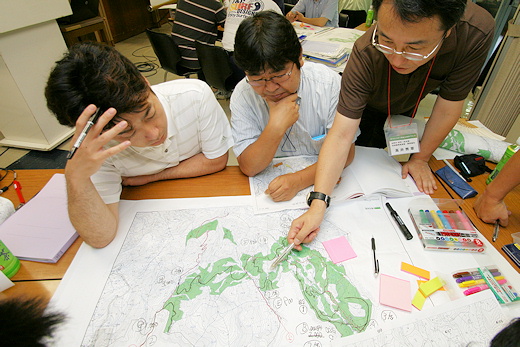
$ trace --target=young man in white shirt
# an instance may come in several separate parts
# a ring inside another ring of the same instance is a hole
[[[148,82],[131,62],[112,47],[91,43],[84,43],[72,47],[62,60],[58,61],[50,75],[45,92],[49,109],[54,113],[61,124],[77,127],[72,143],[76,141],[87,122],[98,108],[104,111],[67,164],[65,170],[67,185],[69,218],[84,241],[94,247],[104,247],[115,238],[118,222],[118,204],[123,185],[137,186],[155,181],[200,176],[223,170],[227,164],[228,150],[232,145],[231,130],[225,114],[208,86],[200,80],[175,80],[151,87]]]

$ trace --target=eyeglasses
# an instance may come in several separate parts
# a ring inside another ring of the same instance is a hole
[[[427,59],[437,50],[445,38],[446,33],[444,33],[443,37],[430,53],[426,55],[415,53],[411,53],[403,51],[397,51],[393,48],[375,42],[375,34],[377,30],[377,24],[373,32],[372,39],[372,45],[378,50],[383,53],[388,55],[395,54],[401,55],[405,58],[409,60],[415,61],[419,61]]]
[[[262,87],[264,86],[270,81],[277,84],[283,83],[289,79],[292,73],[295,64],[293,61],[290,71],[284,74],[272,77],[267,79],[263,79],[251,80],[246,76],[246,80],[249,85],[256,87]]]

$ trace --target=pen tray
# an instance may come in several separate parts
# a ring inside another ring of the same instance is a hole
[[[438,205],[434,204],[426,204],[423,206],[417,206],[411,207],[408,211],[416,230],[425,250],[475,252],[482,253],[486,250],[483,242],[483,238],[466,215],[454,202],[447,200],[447,202]]]
[[[468,296],[484,290],[490,289],[493,293],[500,304],[508,304],[512,302],[519,301],[520,299],[516,290],[503,275],[499,268],[495,265],[483,266],[485,267],[465,269],[452,273],[453,285],[456,286],[463,295]]]

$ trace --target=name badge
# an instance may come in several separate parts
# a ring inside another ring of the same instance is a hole
[[[387,146],[391,156],[416,153],[420,151],[420,147],[417,123],[412,123],[410,119],[410,123],[406,124],[389,126],[387,121],[385,124],[384,129]],[[395,122],[394,118],[393,122]]]

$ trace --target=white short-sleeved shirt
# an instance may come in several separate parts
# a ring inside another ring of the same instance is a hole
[[[222,46],[228,51],[233,52],[236,32],[241,22],[245,19],[252,16],[256,13],[262,11],[270,10],[280,14],[282,14],[280,9],[274,1],[270,0],[230,0],[229,8],[228,6],[222,41]]]
[[[93,175],[91,179],[106,204],[118,202],[122,190],[121,177],[130,177],[142,175],[154,174],[177,165],[182,161],[202,152],[209,159],[215,159],[225,154],[233,144],[230,126],[227,117],[208,85],[204,82],[194,79],[183,79],[164,83],[151,87],[164,108],[167,120],[168,136],[163,144],[153,147],[130,147],[106,160],[98,172]],[[118,143],[112,141],[106,147],[110,147]]]
[[[275,157],[283,157],[303,155],[318,155],[324,141],[324,137],[332,125],[336,112],[340,88],[341,77],[325,65],[309,62],[305,62],[301,68],[300,83],[297,93],[300,98],[299,118],[285,134],[278,147]],[[266,127],[269,120],[269,110],[266,101],[254,91],[244,78],[237,85],[232,95],[230,104],[232,132],[235,144],[233,150],[237,157],[251,144],[255,142]],[[356,136],[360,133],[357,129]]]

